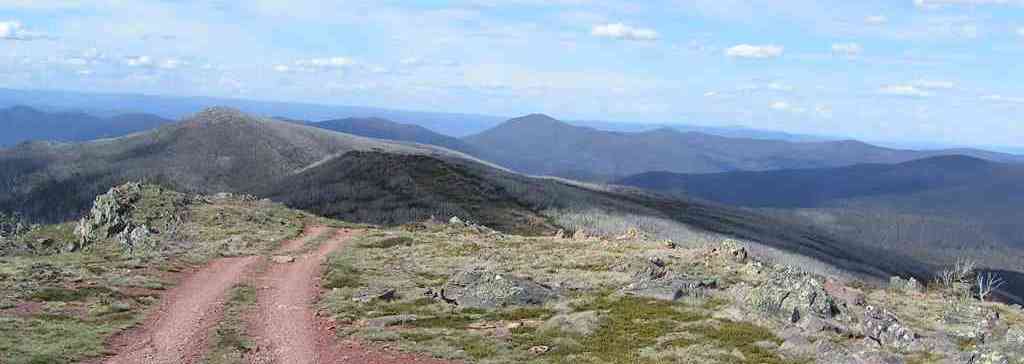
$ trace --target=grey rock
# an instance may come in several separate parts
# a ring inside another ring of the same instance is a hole
[[[452,276],[445,284],[440,295],[442,299],[462,307],[489,309],[509,306],[526,305],[539,305],[557,298],[557,293],[549,287],[525,278],[493,271],[482,267],[474,267],[462,271]]]
[[[602,319],[601,314],[595,311],[585,311],[566,314],[559,314],[549,319],[539,327],[541,331],[553,331],[570,333],[585,336],[591,334],[599,328]]]
[[[826,318],[831,318],[841,314],[840,310],[833,297],[825,290],[824,285],[819,279],[809,274],[803,273],[789,267],[785,267],[772,273],[768,281],[753,289],[749,298],[750,303],[759,311],[772,315],[786,315],[793,323],[798,322],[809,315],[815,315]]]
[[[893,347],[899,349],[907,348],[914,343],[916,336],[909,328],[899,322],[898,317],[893,313],[885,309],[873,306],[867,306],[861,323],[861,327],[865,336],[882,346]]]
[[[382,288],[378,289],[370,289],[358,292],[353,296],[352,300],[356,302],[365,303],[371,302],[375,300],[390,301],[397,299],[397,293],[395,289],[389,288]]]

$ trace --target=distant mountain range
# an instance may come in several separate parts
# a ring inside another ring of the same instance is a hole
[[[321,120],[351,118],[380,118],[400,123],[418,125],[441,134],[459,138],[480,133],[506,121],[509,117],[461,113],[428,112],[382,108],[223,98],[201,97],[184,97],[128,94],[91,93],[55,90],[21,90],[0,88],[0,107],[9,107],[23,105],[49,112],[68,112],[85,113],[103,118],[129,113],[148,113],[167,119],[179,119],[205,107],[218,106],[233,107],[252,114],[277,117],[293,120]],[[839,136],[798,134],[736,126],[704,126],[683,124],[684,120],[673,120],[661,122],[621,122],[590,120],[565,120],[569,124],[609,131],[632,132],[642,132],[665,128],[673,129],[683,132],[695,132],[723,137],[801,142],[841,140]],[[939,145],[890,141],[881,145],[912,149],[949,149]],[[984,148],[1023,155],[1024,148],[1001,147],[997,149]]]
[[[380,118],[348,118],[308,123],[308,125],[339,132],[373,138],[411,142],[438,146],[470,154],[475,154],[475,149],[467,143],[455,138],[440,134],[418,125],[397,123],[392,121]]]
[[[102,118],[79,112],[68,112],[50,113],[23,106],[0,109],[0,129],[5,130],[0,135],[0,147],[9,146],[28,140],[39,140],[75,142],[122,136],[128,134],[156,128],[173,121],[149,114],[126,114]]]
[[[692,198],[748,208],[794,222],[811,224],[845,239],[865,242],[883,248],[899,250],[930,263],[945,264],[957,258],[970,257],[989,267],[1006,270],[1019,269],[1024,262],[1024,203],[1024,164],[997,163],[967,156],[940,156],[896,164],[867,164],[833,168],[704,174],[680,174],[665,172],[648,172],[621,179],[615,183],[661,192],[680,197]]]
[[[80,216],[95,195],[129,180],[156,183],[187,192],[237,192],[272,198],[297,208],[350,221],[396,224],[425,219],[432,215],[458,216],[507,231],[553,233],[551,212],[583,214],[598,211],[650,221],[659,219],[700,231],[737,237],[788,252],[805,255],[848,271],[877,278],[889,274],[926,275],[927,267],[903,258],[879,261],[871,248],[849,249],[859,243],[833,239],[808,227],[733,208],[675,198],[662,198],[642,193],[586,186],[548,178],[531,178],[494,167],[461,153],[435,147],[353,136],[297,123],[254,117],[229,108],[213,108],[153,130],[116,139],[75,144],[25,143],[0,151],[0,211],[19,212],[36,221],[63,221]]]
[[[463,139],[480,151],[479,157],[524,173],[559,176],[587,180],[607,180],[650,171],[664,171],[680,173],[711,173],[731,171],[748,171],[845,166],[861,163],[897,163],[933,156],[953,154],[969,155],[996,161],[1021,161],[1024,157],[971,149],[924,151],[898,150],[879,147],[856,141],[797,142],[743,138],[730,138],[695,132],[682,132],[667,128],[641,132],[613,132],[571,125],[541,114],[534,114],[510,120],[494,128]]]

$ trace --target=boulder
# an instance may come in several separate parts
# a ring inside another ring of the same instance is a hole
[[[896,276],[892,276],[894,277],[890,277],[889,284],[889,289],[894,290],[900,292],[916,294],[924,292],[924,286],[921,284],[913,277],[906,279]]]
[[[788,316],[791,322],[796,323],[808,315],[816,315],[823,318],[833,318],[841,313],[833,297],[826,291],[822,282],[817,278],[789,267],[785,267],[775,271],[768,280],[752,290],[749,300],[752,305],[761,312],[769,314],[780,314]]]
[[[542,331],[562,332],[584,336],[590,335],[599,328],[602,319],[600,314],[596,311],[584,311],[582,312],[576,312],[568,314],[559,314],[549,319],[542,324],[539,329]]]
[[[899,319],[894,313],[882,308],[868,305],[866,308],[861,323],[862,331],[867,338],[872,340],[882,346],[891,347],[898,349],[905,349],[915,342],[916,336],[909,328],[900,323]]]
[[[578,241],[582,241],[589,240],[589,236],[582,228],[575,230],[572,239]]]
[[[485,309],[492,309],[509,306],[530,305],[540,305],[557,298],[557,293],[551,288],[526,278],[498,272],[482,267],[474,267],[462,271],[450,277],[441,290],[440,298],[461,307]]]
[[[355,294],[352,299],[353,301],[363,303],[368,303],[376,300],[391,301],[398,298],[396,290],[391,288],[378,288],[376,289],[369,289],[361,291]]]
[[[668,301],[675,301],[687,297],[703,297],[706,289],[716,288],[716,281],[708,279],[697,279],[680,276],[675,274],[672,274],[661,278],[642,280],[631,283],[622,289],[622,293],[629,295],[651,298]]]
[[[675,272],[668,270],[663,259],[656,257],[652,257],[638,267],[633,276],[633,281],[621,290],[623,294],[669,301],[675,301],[685,297],[703,297],[705,289],[716,288],[716,281],[711,279],[700,279],[684,276]]]
[[[130,218],[130,213],[137,201],[142,197],[142,186],[138,183],[129,183],[111,188],[107,193],[97,196],[89,213],[81,219],[76,227],[75,232],[79,239],[78,246],[71,247],[70,250],[77,250],[89,244],[97,239],[102,239],[121,235],[128,231],[123,237],[127,239],[129,247],[133,246],[132,234],[135,227]],[[144,234],[142,230],[133,237],[139,237]]]
[[[998,311],[983,307],[971,305],[964,305],[960,309],[954,310],[947,310],[943,315],[943,329],[947,336],[954,338],[960,341],[971,341],[982,343],[988,340],[999,323],[1000,317]]]
[[[465,224],[462,219],[461,220],[458,216],[454,216],[450,218],[448,223],[452,225],[465,225]]]

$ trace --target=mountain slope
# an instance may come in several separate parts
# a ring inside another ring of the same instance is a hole
[[[611,179],[651,171],[665,171],[681,173],[711,173],[744,170],[765,170],[845,166],[861,163],[897,163],[925,157],[954,153],[975,155],[1002,160],[1019,160],[1017,156],[970,150],[944,151],[913,151],[882,148],[855,141],[840,141],[797,143],[781,141],[722,137],[693,132],[684,133],[666,128],[636,133],[610,132],[570,125],[544,115],[535,114],[511,120],[490,130],[464,139],[479,150],[485,159],[524,173],[561,176],[591,180]]]
[[[90,195],[95,195],[113,185],[135,180],[158,182],[182,191],[209,193],[223,191],[232,192],[243,191],[315,164],[333,155],[355,150],[381,150],[400,153],[451,154],[455,152],[365,138],[284,122],[252,117],[232,109],[211,108],[180,122],[149,131],[120,138],[76,144],[31,143],[0,151],[0,183],[4,187],[0,192],[0,209],[7,210],[17,207],[30,217],[50,221],[63,219],[74,215],[86,207]]]
[[[422,144],[435,145],[473,155],[474,148],[459,139],[437,133],[418,125],[397,123],[389,120],[378,118],[346,118],[309,123],[309,125],[329,130],[366,137],[399,141],[413,142]]]
[[[1024,165],[996,163],[966,156],[943,156],[890,165],[873,164],[834,168],[688,175],[663,172],[644,173],[623,179],[617,183],[671,194],[748,208],[797,224],[810,224],[843,240],[860,241],[880,248],[899,251],[928,263],[945,264],[961,258],[973,259],[990,268],[1018,272],[1024,261],[1024,213],[1019,206],[1024,206]],[[1024,283],[1014,280],[1011,284],[1020,285]]]
[[[905,203],[893,204],[892,208],[909,211],[922,210],[960,214],[968,213],[993,218],[1011,213],[1024,201],[1024,194],[1016,193],[1018,186],[1024,185],[1024,166],[991,162],[966,156],[942,156],[889,165],[869,164],[835,168],[706,174],[678,174],[666,172],[650,172],[632,176],[619,180],[619,184],[689,196],[739,206],[785,208],[835,207],[855,201],[901,200]]]
[[[892,274],[924,276],[929,268],[907,259],[878,260],[874,249],[863,248],[856,242],[838,240],[813,229],[747,211],[717,205],[574,184],[554,179],[527,177],[488,165],[465,155],[445,149],[364,138],[286,122],[251,117],[234,110],[218,108],[203,111],[186,120],[145,133],[80,144],[27,143],[0,152],[0,210],[19,212],[36,221],[60,221],[78,217],[95,195],[114,185],[137,180],[161,184],[185,192],[226,192],[249,193],[282,201],[293,207],[362,222],[397,224],[428,218],[458,216],[508,231],[539,233],[551,232],[557,227],[581,228],[612,235],[652,223],[668,226],[664,238],[695,244],[690,238],[707,235],[711,241],[721,240],[721,235],[737,237],[778,251],[806,257],[860,276],[879,278]],[[674,236],[676,230],[694,232]]]
[[[33,140],[63,141],[65,142],[82,141],[120,136],[151,129],[170,123],[170,120],[147,114],[126,114],[105,118],[96,117],[83,113],[49,113],[23,106],[16,106],[0,110],[0,129],[5,130],[0,136],[0,147],[14,145],[21,142]]]

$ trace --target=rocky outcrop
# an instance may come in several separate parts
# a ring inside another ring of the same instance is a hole
[[[623,294],[669,301],[675,301],[687,297],[703,297],[706,290],[717,287],[715,279],[701,279],[687,276],[668,270],[663,260],[656,258],[651,258],[638,270],[634,273],[632,282],[622,289]]]
[[[111,189],[107,193],[97,196],[89,213],[79,221],[75,231],[80,241],[72,249],[80,249],[87,246],[96,240],[119,236],[127,250],[132,250],[139,241],[144,238],[149,229],[145,227],[135,227],[130,218],[130,213],[136,202],[142,197],[142,186],[138,183],[128,183]]]
[[[883,346],[901,349],[907,348],[914,343],[916,336],[909,328],[902,324],[894,313],[879,307],[871,306],[867,306],[861,324],[862,330],[865,336]]]
[[[790,321],[796,323],[808,315],[814,315],[824,318],[832,318],[841,313],[834,299],[825,289],[821,280],[811,275],[789,267],[781,267],[772,273],[768,280],[751,291],[749,301],[757,310],[772,315],[780,314],[788,317]]]
[[[525,278],[493,271],[483,267],[474,267],[462,271],[449,278],[442,289],[440,296],[444,301],[453,303],[460,307],[491,309],[510,306],[531,305],[539,305],[557,298],[557,293],[549,287]]]

